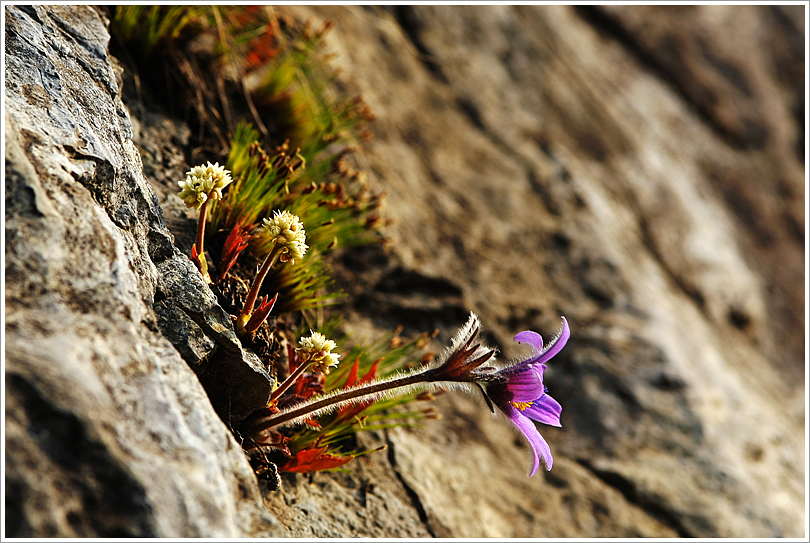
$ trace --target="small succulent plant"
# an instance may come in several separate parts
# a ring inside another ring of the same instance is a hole
[[[439,417],[434,407],[420,407],[450,387],[482,394],[491,411],[501,411],[527,438],[534,453],[533,476],[542,462],[551,470],[552,454],[533,421],[559,426],[561,407],[548,393],[543,380],[546,363],[562,349],[570,334],[566,319],[557,337],[546,346],[536,332],[522,331],[514,339],[531,345],[535,352],[528,358],[497,363],[495,350],[477,342],[481,324],[473,314],[440,358],[424,352],[435,332],[407,341],[395,334],[341,351],[338,346],[352,343],[347,337],[334,341],[339,327],[339,311],[325,319],[326,307],[339,301],[341,293],[333,290],[329,252],[356,245],[384,242],[380,229],[386,225],[380,214],[383,196],[372,191],[364,173],[350,165],[358,143],[372,135],[366,126],[375,118],[361,98],[334,99],[330,87],[336,77],[322,50],[329,23],[314,31],[254,6],[133,6],[114,7],[112,31],[121,42],[141,49],[139,57],[177,63],[172,73],[181,91],[179,101],[193,107],[208,149],[221,147],[223,164],[208,162],[191,168],[180,183],[179,199],[200,212],[191,258],[233,317],[235,331],[245,345],[256,346],[277,379],[265,405],[246,418],[236,431],[259,478],[277,481],[279,472],[307,472],[339,468],[365,452],[347,448],[348,437],[360,431],[412,425]],[[173,43],[207,33],[216,45],[207,52],[209,63],[190,58]],[[257,83],[252,89],[244,85],[248,72]],[[206,246],[220,257],[208,262]]]
[[[209,163],[194,167],[186,175],[186,179],[179,182],[181,190],[178,196],[184,201],[187,207],[198,209],[199,214],[196,241],[191,250],[191,257],[207,282],[211,283],[212,281],[208,272],[208,265],[204,251],[204,236],[208,203],[213,200],[220,200],[222,196],[222,190],[228,186],[232,181],[229,171],[217,163],[213,164]]]

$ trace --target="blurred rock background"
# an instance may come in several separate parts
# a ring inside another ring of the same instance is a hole
[[[359,158],[375,188],[387,190],[393,252],[368,247],[345,252],[337,263],[340,286],[348,292],[346,329],[370,338],[401,323],[409,334],[440,328],[435,347],[440,350],[471,310],[481,316],[487,340],[509,357],[524,353],[511,335],[530,328],[550,339],[566,316],[573,338],[546,371],[546,385],[563,406],[562,428],[540,428],[556,456],[553,471],[527,478],[531,450],[507,422],[491,417],[481,399],[453,392],[435,400],[444,418],[415,429],[360,434],[363,445],[389,448],[352,461],[349,472],[286,476],[280,492],[261,492],[238,445],[214,412],[193,372],[159,331],[152,307],[173,294],[163,272],[188,249],[183,206],[173,194],[184,170],[189,128],[121,97],[123,70],[109,54],[106,21],[97,10],[79,6],[5,6],[6,378],[6,534],[10,536],[96,536],[647,537],[805,537],[805,199],[804,6],[388,6],[279,7],[299,20],[335,21],[328,40],[344,86],[361,92],[378,117]]]

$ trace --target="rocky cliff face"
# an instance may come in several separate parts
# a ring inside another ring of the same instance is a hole
[[[214,410],[194,372],[159,330],[154,305],[179,298],[210,320],[212,295],[189,261],[173,245],[154,194],[143,176],[140,155],[132,140],[130,117],[121,101],[114,61],[107,54],[107,23],[90,7],[10,7],[5,8],[6,42],[5,178],[6,200],[6,292],[6,533],[11,536],[108,537],[137,536],[235,537],[242,534],[277,535],[280,527],[262,506],[256,480],[244,454]],[[171,280],[180,274],[182,285]]]
[[[5,171],[6,211],[6,534],[12,536],[429,536],[462,537],[802,536],[804,527],[804,98],[803,12],[784,7],[725,6],[681,7],[289,7],[294,17],[336,21],[329,39],[345,83],[361,91],[379,118],[361,157],[377,188],[388,190],[394,253],[368,249],[346,252],[336,264],[349,297],[347,328],[360,336],[401,324],[414,333],[439,327],[438,349],[473,310],[482,318],[487,339],[509,356],[520,352],[510,337],[524,328],[551,335],[566,315],[573,338],[545,373],[550,392],[563,404],[562,427],[542,430],[555,454],[554,471],[527,478],[528,448],[505,421],[492,418],[476,398],[448,392],[436,401],[444,417],[419,429],[366,433],[362,444],[389,448],[352,461],[350,473],[287,477],[280,492],[261,492],[239,446],[213,408],[190,360],[228,345],[227,321],[188,260],[188,223],[174,193],[188,132],[183,125],[147,111],[131,117],[121,99],[120,69],[107,52],[106,21],[91,7],[6,6]],[[167,337],[166,319],[177,321],[177,336]]]

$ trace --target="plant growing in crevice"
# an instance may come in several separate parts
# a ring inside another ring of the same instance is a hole
[[[210,201],[222,199],[222,190],[228,186],[232,181],[230,173],[217,163],[213,164],[195,166],[186,175],[186,180],[178,182],[181,188],[179,196],[185,203],[187,207],[193,207],[199,211],[196,241],[191,250],[191,258],[194,262],[208,283],[212,282],[208,270],[208,266],[204,251],[204,235],[208,205]]]
[[[112,16],[111,27],[112,34],[123,41],[130,42],[137,41],[142,54],[148,56],[159,46],[165,46],[171,41],[176,40],[187,25],[194,24],[205,18],[205,11],[202,7],[192,8],[185,6],[156,6],[131,5],[127,6],[116,6]]]
[[[298,217],[285,211],[275,213],[272,219],[264,219],[264,225],[271,238],[273,246],[268,253],[257,274],[249,291],[242,310],[236,320],[236,331],[242,337],[250,335],[263,323],[279,296],[277,292],[271,303],[265,298],[257,312],[259,318],[254,318],[253,312],[255,303],[265,277],[276,261],[289,262],[293,266],[296,259],[302,259],[307,250],[305,230]]]
[[[280,313],[299,311],[334,302],[339,293],[329,293],[325,290],[331,283],[331,275],[324,261],[325,254],[336,249],[376,242],[382,239],[377,232],[385,223],[378,217],[383,196],[373,194],[361,174],[347,164],[347,148],[338,153],[327,170],[316,168],[323,161],[318,157],[307,163],[285,142],[268,154],[259,141],[259,132],[245,123],[238,127],[225,164],[233,173],[235,182],[220,201],[212,202],[209,214],[212,232],[228,231],[246,241],[250,256],[263,262],[275,246],[274,237],[268,229],[255,226],[262,216],[282,209],[306,219],[308,252],[305,266],[277,267],[268,271],[268,278],[280,294],[276,309]]]
[[[365,127],[374,117],[361,99],[335,100],[329,88],[335,77],[322,52],[323,38],[330,26],[295,28],[287,19],[267,17],[266,11],[249,8],[152,9],[148,11],[120,7],[115,20],[121,41],[137,41],[139,24],[150,24],[143,57],[178,64],[172,78],[187,78],[182,88],[195,89],[196,106],[201,127],[217,138],[231,132],[223,169],[231,176],[227,185],[212,187],[206,174],[219,163],[193,167],[181,185],[180,197],[188,206],[199,210],[197,234],[190,256],[234,319],[238,337],[262,354],[269,368],[298,374],[281,381],[268,400],[271,406],[289,405],[297,399],[337,385],[325,365],[319,374],[299,349],[287,354],[273,346],[296,341],[302,323],[312,328],[310,338],[323,331],[322,308],[337,301],[341,293],[328,288],[333,283],[327,253],[342,248],[380,241],[382,195],[373,194],[364,173],[351,166],[351,155],[357,151],[356,142],[371,136]],[[313,418],[314,438],[290,435],[292,454],[278,465],[281,469],[304,471],[326,468],[349,461],[357,452],[341,451],[342,441],[359,427],[361,407],[356,405],[333,420],[319,433]],[[206,34],[215,37],[211,78],[196,76],[188,65],[200,66],[187,49],[172,48],[175,43],[187,44]],[[257,74],[253,88],[238,88],[233,73]],[[170,32],[159,16],[176,20],[182,15],[184,29]],[[401,424],[433,414],[418,410],[408,419],[392,414],[390,419]],[[368,401],[367,411],[380,418],[384,412]],[[361,381],[375,375],[379,363],[356,379]],[[355,357],[355,365],[360,369],[367,359],[364,354]],[[388,408],[414,400],[406,395],[400,402],[387,402]],[[338,371],[344,386],[355,381]],[[149,13],[150,20],[140,22],[135,15]],[[306,234],[297,216],[303,217],[308,226]],[[209,80],[217,87],[216,93],[206,86]],[[238,110],[251,112],[246,117],[234,114]],[[246,452],[255,449],[246,439]],[[251,277],[256,263],[260,272]],[[276,318],[268,322],[271,310]],[[222,116],[210,115],[220,109]]]
[[[274,11],[250,7],[173,7],[166,9],[116,8],[116,25],[124,42],[136,40],[140,25],[149,24],[143,46],[148,57],[157,55],[177,68],[171,76],[181,80],[183,103],[194,108],[199,129],[197,150],[224,162],[194,167],[180,183],[182,201],[200,211],[191,257],[234,322],[234,328],[243,345],[254,349],[277,378],[266,402],[234,429],[259,477],[271,479],[280,471],[307,472],[339,468],[363,452],[354,437],[358,432],[413,425],[439,416],[433,407],[422,407],[447,387],[481,392],[491,409],[501,411],[529,440],[535,454],[534,475],[542,458],[550,469],[551,453],[530,420],[559,425],[560,408],[543,386],[545,363],[564,346],[568,331],[565,321],[560,337],[545,348],[538,335],[526,331],[515,338],[533,345],[537,352],[526,360],[497,364],[492,350],[475,342],[481,323],[473,316],[438,362],[426,350],[430,333],[407,342],[396,334],[341,352],[338,346],[352,343],[349,337],[336,341],[340,318],[327,318],[327,307],[336,303],[342,293],[332,290],[331,251],[381,241],[383,195],[372,191],[365,173],[351,166],[359,142],[371,136],[366,125],[375,118],[361,98],[335,99],[330,91],[336,78],[323,47],[328,24],[314,31],[310,25],[297,26]],[[196,44],[196,48],[172,48],[177,42]],[[145,22],[132,15],[150,14]],[[171,20],[183,27],[171,31]]]
[[[331,368],[338,365],[340,355],[330,352],[336,347],[336,343],[317,332],[311,332],[311,336],[299,339],[300,346],[295,349],[294,356],[289,359],[296,361],[287,379],[273,391],[268,401],[268,406],[274,409],[281,395],[292,385],[297,382],[307,369],[312,369],[315,374],[329,375]],[[305,386],[307,382],[305,379],[301,384]],[[302,392],[299,387],[299,397]]]

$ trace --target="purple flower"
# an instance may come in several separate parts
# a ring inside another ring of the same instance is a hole
[[[530,358],[496,372],[486,391],[486,395],[528,439],[534,454],[534,464],[530,476],[537,472],[541,455],[548,470],[552,468],[553,458],[548,445],[537,429],[533,421],[560,427],[561,405],[549,395],[543,383],[543,375],[547,362],[562,350],[570,336],[570,330],[564,316],[561,332],[544,348],[542,338],[538,333],[531,331],[523,331],[514,336],[514,340],[532,345],[535,351]]]

